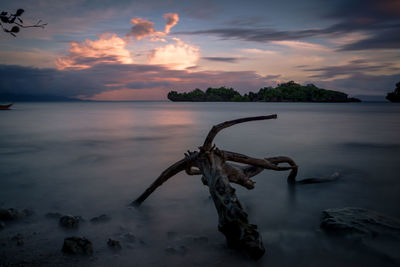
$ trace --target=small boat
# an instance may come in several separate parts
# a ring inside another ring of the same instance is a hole
[[[0,110],[6,110],[10,108],[13,104],[13,103],[5,105],[0,105]]]

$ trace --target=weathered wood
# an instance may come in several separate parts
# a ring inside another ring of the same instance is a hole
[[[248,215],[243,209],[235,193],[235,189],[231,187],[227,171],[226,164],[221,154],[215,151],[212,151],[199,157],[198,163],[208,186],[218,214],[219,220],[218,228],[225,236],[229,247],[240,249],[248,253],[248,255],[255,259],[258,259],[263,256],[265,250],[263,246],[261,235],[257,232],[257,226],[249,223],[247,219]]]
[[[239,249],[246,252],[254,259],[259,259],[264,254],[265,250],[262,243],[262,239],[257,230],[257,226],[249,223],[247,219],[248,215],[243,209],[235,193],[235,189],[229,184],[232,182],[240,185],[248,189],[253,189],[255,182],[251,178],[266,169],[278,171],[286,171],[291,170],[287,180],[289,184],[319,182],[326,179],[313,178],[296,181],[298,167],[292,159],[284,156],[265,158],[261,159],[234,152],[220,150],[212,144],[215,137],[221,130],[239,123],[258,120],[275,119],[277,115],[273,115],[242,118],[237,120],[227,121],[212,127],[205,140],[203,146],[199,147],[199,151],[189,152],[185,153],[185,158],[177,162],[168,168],[147,188],[143,194],[132,203],[134,205],[139,205],[157,188],[163,183],[176,174],[184,170],[189,175],[202,175],[201,179],[204,185],[208,186],[218,214],[219,220],[218,229],[225,235],[228,246]],[[286,164],[289,166],[278,166],[281,164]],[[247,165],[239,165],[233,162]],[[328,179],[332,180],[332,176]]]
[[[186,157],[175,163],[161,173],[161,175],[143,192],[136,200],[131,203],[131,205],[136,206],[140,205],[144,200],[160,186],[169,179],[178,173],[188,168],[188,165],[191,161],[192,160]]]
[[[213,126],[209,133],[208,134],[202,147],[203,150],[207,151],[211,149],[212,145],[212,143],[215,137],[221,130],[234,125],[237,124],[246,122],[259,120],[276,119],[278,115],[274,114],[273,115],[263,116],[249,117],[237,119],[236,120],[226,121],[217,125]]]

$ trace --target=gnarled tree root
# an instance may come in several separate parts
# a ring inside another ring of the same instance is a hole
[[[223,129],[239,123],[258,120],[276,119],[277,115],[250,117],[229,121],[213,126],[206,138],[203,146],[199,147],[199,151],[187,152],[184,158],[167,168],[131,205],[139,206],[150,194],[165,182],[179,172],[184,171],[189,175],[202,175],[201,179],[204,185],[208,186],[218,214],[219,220],[218,229],[225,235],[228,246],[234,248],[244,251],[254,259],[259,259],[265,252],[261,236],[257,230],[257,226],[249,223],[247,214],[243,209],[235,193],[235,189],[229,183],[236,183],[248,189],[253,189],[255,182],[251,178],[266,169],[278,171],[290,171],[288,178],[288,184],[320,182],[327,179],[312,178],[296,181],[296,177],[298,170],[298,166],[291,158],[283,156],[259,159],[250,157],[239,153],[221,150],[212,145],[215,136]],[[234,162],[244,164],[242,165],[235,164]],[[284,166],[278,166],[281,164],[287,164]],[[335,178],[330,177],[328,180]]]

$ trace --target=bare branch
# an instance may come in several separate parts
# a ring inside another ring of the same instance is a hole
[[[230,161],[242,163],[266,169],[269,169],[278,171],[282,171],[291,170],[296,168],[298,167],[294,164],[290,166],[284,167],[280,167],[276,165],[277,161],[276,163],[272,162],[268,159],[263,159],[253,158],[246,155],[234,152],[226,151],[221,150],[225,159],[228,161]],[[285,158],[283,157],[278,157],[281,158]],[[275,159],[277,158],[273,158],[271,159]],[[294,161],[291,162],[294,163]]]
[[[287,181],[290,184],[295,184],[296,182],[296,178],[298,171],[298,167],[294,161],[291,158],[283,156],[279,156],[279,157],[266,158],[266,160],[267,160],[273,164],[277,165],[281,163],[286,163],[290,165],[292,169],[288,176]]]
[[[249,117],[243,118],[230,121],[226,121],[217,125],[213,126],[209,133],[208,134],[202,147],[203,150],[206,151],[210,150],[212,146],[212,143],[215,137],[221,130],[234,125],[237,124],[246,122],[250,121],[263,120],[272,119],[276,119],[278,115],[275,114],[266,116]]]
[[[175,163],[161,173],[159,177],[135,200],[130,204],[134,206],[139,206],[146,198],[160,186],[169,179],[178,173],[188,168],[188,166],[191,161],[188,157],[186,157]]]

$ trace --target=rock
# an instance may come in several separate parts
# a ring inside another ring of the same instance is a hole
[[[46,214],[45,217],[47,218],[54,219],[58,219],[62,217],[63,215],[57,212],[50,212]]]
[[[166,253],[170,255],[179,255],[184,256],[186,254],[187,250],[187,248],[185,246],[181,245],[179,246],[168,246],[165,250]]]
[[[24,240],[22,234],[18,233],[18,234],[12,237],[11,239],[14,241],[16,241],[16,244],[19,246],[23,246],[24,244]]]
[[[346,207],[347,208],[329,209],[322,211],[322,218],[320,227],[328,233],[332,233],[348,235],[356,235],[364,237],[369,237],[384,236],[399,239],[400,241],[400,221],[394,218],[389,217],[374,211],[360,208]]]
[[[18,210],[13,208],[8,208],[10,209],[0,209],[0,220],[5,221],[11,221],[19,219],[27,216],[31,216],[33,213],[34,212],[28,209],[25,209],[21,211]]]
[[[120,242],[118,240],[108,239],[107,245],[111,248],[116,250],[120,250],[122,248]]]
[[[94,224],[107,222],[111,220],[111,217],[105,214],[102,214],[102,215],[95,217],[91,219],[90,218],[90,222],[94,223]]]
[[[65,215],[60,218],[59,223],[62,227],[69,228],[78,228],[79,226],[80,220],[81,222],[81,218],[82,217],[78,216]]]
[[[85,238],[75,237],[69,237],[64,239],[63,247],[62,248],[62,252],[69,254],[78,255],[92,255],[93,253],[93,247],[91,241]]]

